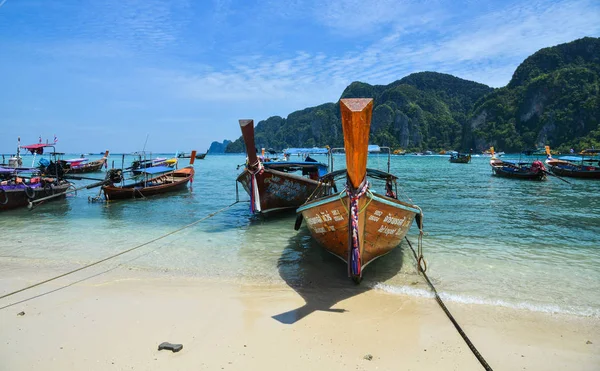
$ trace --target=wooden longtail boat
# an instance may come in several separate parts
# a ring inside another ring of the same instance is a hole
[[[266,213],[285,210],[294,210],[305,202],[320,184],[318,177],[327,173],[327,165],[316,161],[302,161],[298,162],[286,161],[264,161],[258,158],[254,140],[254,127],[253,120],[239,120],[240,125],[247,152],[247,161],[244,171],[238,176],[237,180],[250,196],[251,212],[256,213]],[[293,172],[300,172],[306,176],[294,174]]]
[[[195,173],[193,166],[195,157],[191,156],[190,166],[189,166],[153,177],[142,181],[126,185],[117,185],[115,181],[109,184],[101,187],[106,200],[141,198],[181,190],[186,188],[188,183],[192,181]],[[145,175],[153,174],[154,172],[152,167],[143,170]],[[195,155],[195,150],[191,153]]]
[[[18,169],[0,168],[0,179],[4,179],[0,183],[0,211],[8,210],[28,206],[31,201],[49,197],[53,195],[58,195],[54,199],[64,198],[68,189],[73,185],[65,180],[60,180],[56,178],[40,177],[39,169]],[[30,176],[25,175],[27,172]]]
[[[210,151],[208,150],[204,153],[198,154],[195,156],[197,160],[198,159],[204,159],[208,153]]]
[[[567,177],[591,179],[600,179],[600,159],[596,159],[589,157],[594,155],[595,151],[600,154],[600,150],[585,150],[580,153],[580,157],[574,156],[567,156],[556,159],[552,158],[551,152],[549,146],[546,146],[546,151],[547,157],[546,162],[551,172],[557,175]]]
[[[83,159],[63,160],[59,161],[63,168],[65,173],[71,174],[75,174],[95,172],[100,171],[102,167],[106,164],[109,152],[107,149],[102,158],[98,160],[87,162],[87,159]]]
[[[459,153],[455,155],[451,155],[449,162],[454,163],[470,163],[471,159],[471,155],[469,154],[461,154]]]
[[[357,284],[361,281],[364,268],[377,258],[386,254],[399,245],[417,216],[421,215],[421,210],[417,206],[398,200],[392,188],[398,178],[386,172],[366,168],[368,151],[368,142],[373,104],[373,99],[342,99],[340,102],[347,169],[326,174],[321,180],[330,187],[321,187],[314,197],[299,208],[297,212],[305,222],[313,238],[328,251],[345,262],[348,267],[348,274]],[[385,193],[376,193],[367,178],[385,184]],[[338,193],[334,178],[341,177],[346,179],[346,189]],[[296,222],[296,229],[300,228],[300,223]]]
[[[490,161],[490,166],[492,167],[492,171],[494,175],[503,177],[526,180],[545,180],[547,171],[545,167],[541,161],[537,160],[532,163],[517,161],[509,161],[501,160],[495,157],[493,147],[491,149],[492,157]]]

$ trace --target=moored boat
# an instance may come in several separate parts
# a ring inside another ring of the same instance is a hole
[[[208,153],[210,151],[208,150],[204,153],[196,154],[196,159],[204,159]]]
[[[600,159],[591,157],[596,153],[600,153],[600,150],[586,150],[581,152],[579,157],[577,156],[564,156],[556,159],[552,157],[549,146],[546,146],[546,152],[547,156],[546,163],[549,167],[550,171],[558,176],[591,179],[600,179]]]
[[[62,178],[62,170],[60,166],[56,166],[56,162],[48,161],[49,166],[42,169],[38,168],[24,168],[18,167],[4,168],[0,168],[0,211],[29,206],[34,202],[43,202],[47,200],[56,200],[65,197],[67,192],[73,184]],[[48,144],[38,143],[33,145],[19,146],[16,158],[20,160],[19,149],[26,149],[35,155],[39,154],[43,154],[45,148],[54,148],[54,144]]]
[[[107,149],[101,159],[89,162],[88,158],[83,158],[67,160],[60,160],[59,162],[62,166],[65,173],[71,174],[75,174],[95,172],[100,171],[102,167],[106,165],[107,160],[109,152]]]
[[[191,156],[190,166],[164,173],[159,169],[151,167],[141,170],[147,179],[129,184],[118,184],[122,180],[121,176],[116,176],[115,180],[101,187],[106,200],[141,198],[185,189],[192,180],[195,173],[193,166],[195,157]],[[195,150],[191,153],[195,154]]]
[[[541,161],[536,160],[531,163],[527,162],[505,160],[501,160],[495,157],[493,148],[492,146],[491,151],[492,157],[490,161],[490,166],[492,167],[492,171],[494,175],[503,177],[526,180],[545,180],[547,171],[545,167]]]
[[[251,212],[256,213],[267,213],[275,211],[294,210],[305,202],[320,184],[319,177],[327,173],[327,165],[314,160],[308,157],[303,161],[269,161],[265,158],[259,158],[255,147],[254,134],[254,124],[252,119],[247,120],[239,120],[239,122],[246,148],[247,156],[247,161],[243,172],[238,176],[237,180],[250,196]],[[322,149],[324,154],[328,154],[328,149]]]
[[[364,268],[374,260],[386,254],[399,245],[417,216],[422,214],[420,208],[410,203],[398,200],[394,189],[398,178],[386,172],[366,168],[368,151],[368,142],[373,104],[373,99],[342,99],[340,102],[347,169],[333,172],[321,178],[325,186],[320,188],[310,200],[297,209],[297,213],[304,219],[313,238],[328,251],[345,262],[348,267],[348,274],[357,284],[361,281]],[[336,180],[346,180],[346,188],[338,194]],[[383,193],[377,193],[374,186],[377,182],[383,186]],[[300,223],[296,223],[297,230]]]

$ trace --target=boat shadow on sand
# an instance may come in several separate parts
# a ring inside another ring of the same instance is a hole
[[[341,301],[371,290],[376,283],[385,281],[398,274],[403,264],[403,255],[401,247],[394,249],[387,255],[369,264],[363,273],[363,282],[357,286],[347,275],[347,268],[346,264],[313,241],[307,228],[302,228],[297,234],[290,238],[289,242],[278,261],[278,270],[282,279],[304,299],[305,305],[292,310],[272,316],[276,320],[285,324],[292,324],[316,311],[325,311],[339,313],[347,312],[342,308],[331,308]]]

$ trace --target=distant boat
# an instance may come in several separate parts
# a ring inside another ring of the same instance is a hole
[[[237,180],[250,196],[251,212],[264,214],[276,211],[295,209],[304,203],[320,184],[319,177],[327,173],[327,165],[308,157],[303,161],[271,161],[267,158],[258,158],[254,137],[254,120],[239,120],[239,122],[247,152],[247,160],[243,172],[238,176]],[[329,154],[327,147],[317,149],[288,149],[285,156],[287,160],[292,154],[307,155],[313,151],[319,151],[323,154]]]
[[[545,167],[541,161],[536,160],[531,163],[518,161],[504,161],[499,159],[494,156],[494,151],[492,146],[491,151],[492,157],[490,161],[490,166],[492,167],[492,171],[494,175],[503,177],[527,180],[545,180],[547,171]]]
[[[197,159],[204,159],[208,153],[210,151],[208,150],[204,153],[198,154],[194,157]]]
[[[107,150],[104,155],[101,159],[89,162],[88,158],[83,158],[67,160],[59,160],[58,162],[62,165],[64,172],[70,174],[87,173],[100,171],[107,161],[109,151]]]
[[[600,179],[600,158],[595,158],[589,157],[596,154],[600,154],[600,150],[585,150],[580,152],[580,156],[566,156],[556,159],[552,158],[550,147],[546,146],[546,150],[547,156],[546,163],[549,167],[550,171],[555,174],[560,176],[577,178]]]
[[[397,199],[397,191],[393,188],[399,178],[386,172],[367,168],[368,142],[373,104],[373,99],[342,99],[340,102],[347,169],[332,172],[320,179],[325,184],[316,191],[314,196],[297,210],[299,217],[296,224],[296,229],[300,228],[300,223],[304,220],[313,238],[329,252],[341,259],[347,264],[349,277],[357,283],[362,280],[363,269],[374,260],[386,254],[399,245],[417,216],[421,214],[421,210],[416,206]],[[377,193],[368,178],[386,185],[383,193]],[[335,185],[346,180],[346,189],[339,192]]]
[[[456,153],[457,154],[452,154],[449,159],[449,162],[454,163],[462,163],[467,164],[465,163],[470,163],[471,159],[471,155],[470,154],[466,154]]]

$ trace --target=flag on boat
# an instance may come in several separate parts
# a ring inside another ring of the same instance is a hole
[[[58,140],[56,135],[54,133],[54,143],[57,143]]]

